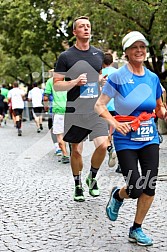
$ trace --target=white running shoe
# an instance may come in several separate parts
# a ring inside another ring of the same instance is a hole
[[[116,159],[117,157],[116,153],[115,148],[111,147],[113,148],[108,152],[109,154],[108,166],[110,167],[114,167],[116,163]]]

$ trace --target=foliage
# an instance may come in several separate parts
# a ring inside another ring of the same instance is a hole
[[[41,65],[41,61],[45,63],[45,68],[52,68],[60,52],[64,50],[64,42],[67,41],[70,47],[74,42],[74,38],[72,32],[72,23],[75,17],[85,15],[89,16],[92,24],[92,34],[91,43],[105,51],[108,50],[117,51],[119,58],[122,54],[121,40],[126,33],[132,30],[136,30],[140,31],[145,35],[149,42],[149,53],[151,61],[147,59],[146,64],[152,71],[156,72],[162,81],[166,79],[167,71],[162,72],[163,57],[164,47],[167,42],[167,28],[166,24],[167,16],[167,0],[125,0],[120,2],[119,0],[87,0],[83,1],[71,0],[58,0],[54,1],[50,0],[4,0],[1,5],[0,10],[0,16],[2,20],[0,23],[0,28],[2,32],[0,39],[4,56],[2,62],[6,60],[11,62],[15,61],[17,67],[22,71],[31,75],[26,82],[30,83],[34,80],[32,73],[38,71]],[[0,64],[1,76],[2,74],[2,67]],[[3,63],[3,69],[7,65]],[[6,74],[10,74],[8,68]],[[25,73],[23,77],[24,81]]]

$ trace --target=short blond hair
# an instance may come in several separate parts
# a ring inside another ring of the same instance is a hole
[[[76,22],[80,19],[84,19],[89,20],[89,17],[87,16],[82,16],[75,18],[75,19],[73,23],[73,30],[77,29],[76,28]]]

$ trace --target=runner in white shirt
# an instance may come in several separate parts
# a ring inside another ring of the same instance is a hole
[[[12,107],[13,115],[15,118],[16,123],[16,127],[18,130],[18,136],[21,136],[22,134],[21,126],[23,109],[24,109],[24,103],[23,99],[25,95],[24,91],[18,87],[18,83],[16,82],[14,82],[13,85],[13,89],[11,89],[8,93],[8,99],[10,103],[11,101]]]
[[[35,83],[37,82],[33,83],[33,87],[28,93],[28,101],[32,101],[32,103],[33,111],[32,109],[34,119],[37,127],[37,133],[40,133],[42,129],[43,131],[42,120],[43,104],[42,105],[43,95],[44,91],[41,89],[37,87],[37,83]]]

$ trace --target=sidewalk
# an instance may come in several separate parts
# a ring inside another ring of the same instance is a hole
[[[93,198],[89,195],[85,180],[90,168],[90,159],[93,148],[92,143],[86,142],[84,149],[84,168],[82,178],[84,182],[85,194],[86,201],[81,203],[73,202],[73,178],[71,172],[70,165],[59,163],[54,153],[52,141],[47,128],[47,122],[44,122],[44,131],[37,135],[34,121],[23,123],[23,136],[19,138],[11,120],[5,127],[0,129],[0,189],[1,193],[0,200],[0,252],[6,252],[10,251],[19,252],[93,252],[156,252],[166,251],[167,247],[167,222],[166,213],[167,191],[167,135],[164,135],[164,141],[160,147],[160,160],[159,175],[155,199],[148,215],[143,225],[144,231],[154,239],[154,245],[150,247],[143,247],[132,244],[128,242],[128,231],[133,222],[135,204],[134,200],[126,200],[120,212],[117,222],[112,222],[106,217],[105,208],[109,198],[110,191],[114,185],[123,185],[124,181],[121,174],[115,174],[116,165],[114,168],[109,168],[107,164],[108,159],[107,155],[98,175],[98,184],[101,190],[101,194],[98,198]]]

